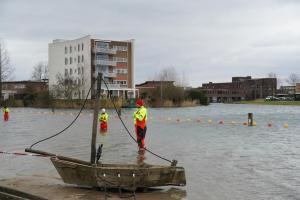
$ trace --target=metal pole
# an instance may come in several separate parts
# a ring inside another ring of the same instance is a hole
[[[160,95],[161,105],[161,107],[163,103],[162,100],[162,79],[160,82]]]
[[[91,164],[95,164],[96,160],[96,146],[97,130],[98,118],[100,103],[101,84],[102,77],[102,73],[98,73],[97,80],[97,90],[95,96],[94,112],[93,121],[91,146],[91,158],[90,160]]]
[[[248,126],[253,126],[253,113],[248,113]]]

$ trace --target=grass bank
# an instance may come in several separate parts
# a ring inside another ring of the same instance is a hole
[[[285,105],[300,106],[300,101],[266,101],[263,99],[259,99],[255,100],[247,101],[243,101],[233,102],[236,104],[250,104],[267,105]]]

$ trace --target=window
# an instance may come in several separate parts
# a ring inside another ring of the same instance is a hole
[[[66,57],[65,59],[65,65],[69,64],[68,63],[68,59]]]
[[[109,59],[108,55],[104,54],[97,55],[97,58],[95,59],[100,60],[108,60]]]
[[[127,81],[125,80],[115,80],[114,83],[117,84],[123,85],[127,85]]]
[[[127,46],[114,46],[113,49],[116,49],[118,51],[127,51]]]
[[[84,44],[82,42],[82,52],[84,48]]]
[[[117,69],[117,74],[127,74],[128,72],[128,70],[126,69]]]
[[[72,53],[72,46],[70,46],[69,49],[70,49],[69,52]]]
[[[79,66],[77,72],[78,70],[78,74],[80,74],[80,68]]]
[[[80,56],[78,56],[78,63],[80,63]]]
[[[72,64],[72,57],[70,57],[69,60],[70,60],[69,63]]]
[[[74,72],[75,73],[78,71],[75,69]]]
[[[84,62],[84,55],[82,55],[81,62]]]
[[[68,52],[68,48],[66,46],[65,48],[65,54],[69,53]]]
[[[69,75],[68,74],[68,69],[65,69],[65,76]]]
[[[82,80],[78,79],[78,85],[81,85],[81,81]]]
[[[73,73],[73,71],[70,67],[70,75],[74,74]]]
[[[109,43],[105,42],[97,42],[96,45],[96,47],[101,48],[106,48],[104,49],[109,48]]]
[[[74,51],[76,51],[76,46],[74,46]]]
[[[84,79],[82,77],[82,81],[81,82],[83,86],[84,84]]]
[[[78,51],[80,51],[80,44],[78,44]]]
[[[127,58],[119,57],[113,57],[113,61],[120,62],[127,62]]]
[[[81,73],[84,74],[84,68],[82,67]]]

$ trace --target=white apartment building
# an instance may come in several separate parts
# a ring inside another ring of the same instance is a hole
[[[77,99],[84,99],[88,92],[98,73],[101,72],[106,83],[108,83],[108,91],[104,84],[101,85],[102,90],[102,94],[106,94],[109,92],[111,95],[125,98],[131,98],[135,97],[134,70],[134,55],[133,51],[134,47],[134,40],[122,41],[113,41],[109,40],[93,39],[89,36],[84,37],[72,40],[67,40],[57,39],[50,43],[48,53],[49,59],[49,87],[50,89],[57,84],[57,75],[59,74],[64,77],[71,77],[78,89],[72,93],[72,98]],[[96,90],[96,84],[88,97],[89,99],[93,98]]]

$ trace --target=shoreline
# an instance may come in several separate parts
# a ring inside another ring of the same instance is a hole
[[[259,99],[255,100],[241,101],[229,103],[227,104],[247,104],[264,105],[276,105],[293,106],[300,106],[300,101],[266,101],[263,99]]]
[[[85,200],[94,199],[104,199],[105,192],[99,189],[95,188],[89,188],[72,185],[67,184],[63,183],[61,179],[57,177],[50,177],[44,176],[35,175],[31,176],[24,176],[7,179],[0,179],[0,193],[8,190],[13,192],[16,195],[21,195],[36,197],[36,199],[48,199],[59,200],[66,199],[64,200],[79,199]],[[180,189],[173,187],[168,189],[156,188],[151,188],[146,191],[136,191],[136,199],[148,200],[167,199],[174,200],[185,199],[187,194],[185,189]],[[111,200],[118,200],[125,199],[119,197],[118,191],[112,190],[108,190],[107,194]],[[123,191],[123,195],[132,195],[132,193]]]

